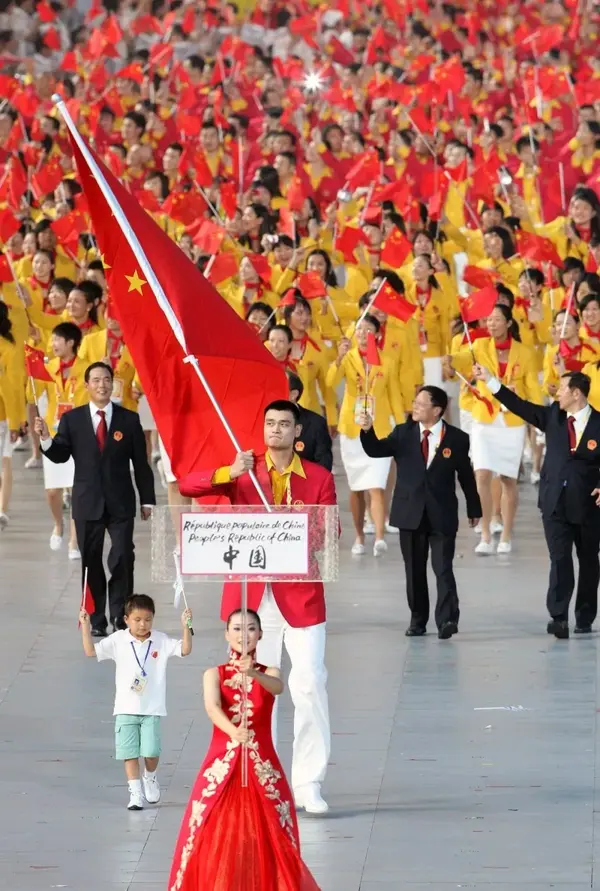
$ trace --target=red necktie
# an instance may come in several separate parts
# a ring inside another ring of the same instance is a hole
[[[96,432],[96,438],[100,451],[102,452],[105,446],[107,435],[106,411],[100,409],[97,413],[100,419]]]
[[[569,445],[571,452],[575,451],[577,444],[577,440],[575,428],[575,419],[572,415],[567,418],[568,433],[569,441]]]
[[[429,451],[429,442],[428,442],[431,432],[429,429],[424,429],[421,444],[421,449],[424,461],[426,466],[428,465]]]

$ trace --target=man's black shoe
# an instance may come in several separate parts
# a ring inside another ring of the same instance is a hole
[[[593,630],[591,625],[576,625],[574,629],[574,634],[591,634]]]
[[[443,640],[450,639],[454,634],[458,633],[458,626],[456,622],[445,622],[440,628],[438,632],[438,638]]]
[[[91,636],[100,638],[107,637],[107,633],[106,629],[98,628],[92,628],[91,631]]]
[[[405,631],[405,636],[409,637],[418,636],[424,636],[426,633],[426,629],[420,626],[411,626]]]
[[[558,639],[569,639],[569,626],[567,621],[552,619],[547,626],[547,630],[548,634],[553,634]]]

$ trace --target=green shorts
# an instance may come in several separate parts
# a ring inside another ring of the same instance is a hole
[[[115,717],[115,756],[117,760],[129,760],[142,758],[159,758],[161,751],[160,724],[160,716],[132,715],[122,714]]]

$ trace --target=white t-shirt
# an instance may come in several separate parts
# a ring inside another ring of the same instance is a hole
[[[173,656],[182,657],[182,641],[170,638],[164,633],[152,630],[150,637],[143,641],[136,640],[128,629],[118,631],[94,645],[98,662],[112,659],[116,662],[115,677],[116,689],[115,693],[114,716],[119,714],[166,716],[166,672],[168,659]],[[145,686],[141,693],[131,689],[134,679],[142,675],[142,666],[146,674]]]

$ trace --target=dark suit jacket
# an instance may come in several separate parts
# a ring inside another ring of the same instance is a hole
[[[332,443],[326,420],[322,415],[302,407],[298,406],[301,417],[302,432],[295,445],[296,451],[304,458],[312,462],[319,464],[330,472],[333,466]]]
[[[397,426],[385,440],[378,440],[372,428],[369,432],[361,431],[361,441],[366,454],[372,457],[393,457],[397,465],[397,478],[389,522],[400,529],[417,530],[425,510],[433,531],[442,533],[449,536],[456,535],[458,527],[458,502],[456,494],[456,475],[466,498],[468,518],[478,518],[482,515],[480,501],[469,456],[469,438],[467,434],[455,427],[444,423],[444,433],[439,448],[427,469],[423,459],[419,424],[411,420]]]
[[[600,413],[593,409],[575,452],[570,452],[567,422],[567,414],[556,401],[549,406],[536,405],[520,398],[510,390],[502,386],[495,397],[512,412],[546,434],[546,453],[540,476],[538,505],[544,516],[551,516],[557,509],[562,494],[565,498],[560,506],[569,522],[580,524],[590,522],[600,523],[600,511],[591,495],[592,490],[600,486],[599,478],[600,460]]]
[[[130,465],[132,461],[141,504],[152,505],[156,503],[153,472],[148,462],[144,435],[138,414],[113,403],[112,417],[104,450],[100,452],[96,439],[89,405],[76,408],[62,416],[57,432],[50,447],[44,453],[47,458],[55,463],[66,463],[72,455],[75,465],[75,471],[72,502],[72,512],[74,520],[100,520],[106,511],[112,519],[126,519],[136,517],[136,498],[131,478]]]

